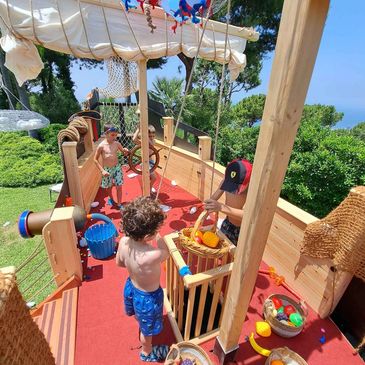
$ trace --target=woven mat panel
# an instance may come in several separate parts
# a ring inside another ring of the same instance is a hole
[[[302,254],[317,258],[331,258],[337,269],[348,272],[365,281],[365,186],[360,186],[352,189],[344,201],[335,209],[324,218],[308,225],[305,231],[301,249]]]
[[[2,273],[0,270],[0,365],[54,365],[55,361],[49,347],[43,334],[33,320],[16,284],[14,273]]]

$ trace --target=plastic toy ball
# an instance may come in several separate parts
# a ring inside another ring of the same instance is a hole
[[[279,298],[273,297],[272,300],[273,303],[275,308],[278,309],[283,306],[282,302]]]
[[[298,313],[294,313],[290,314],[289,318],[292,323],[297,327],[299,327],[303,325],[303,320],[300,314]]]
[[[284,308],[282,305],[281,307],[277,309],[277,313],[280,314],[280,313],[284,313]]]
[[[295,313],[296,313],[296,309],[291,305],[286,305],[284,308],[284,312],[289,318],[290,314]]]

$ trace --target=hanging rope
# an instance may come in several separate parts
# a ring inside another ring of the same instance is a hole
[[[220,84],[220,91],[218,103],[218,107],[216,123],[215,137],[214,146],[213,158],[212,175],[210,189],[210,196],[212,195],[213,189],[215,171],[216,157],[216,153],[218,138],[219,129],[221,113],[223,93],[224,88],[224,84],[226,65],[226,55],[228,39],[228,30],[230,17],[231,1],[232,0],[228,0],[227,12],[226,17],[226,30],[225,35],[224,58],[224,62],[222,66],[222,70]]]
[[[210,11],[213,5],[214,0],[212,0],[209,6],[208,14],[207,16],[199,42],[196,54],[194,58],[192,69],[187,83],[183,97],[182,103],[177,120],[176,125],[174,129],[173,136],[171,143],[168,149],[168,154],[167,158],[166,163],[163,170],[162,176],[159,183],[155,199],[157,201],[166,171],[171,154],[171,152],[174,141],[181,118],[185,106],[187,95],[187,90],[189,90],[192,81],[192,77],[197,63],[197,60],[201,46],[204,34],[206,29],[210,14]],[[180,45],[181,47],[181,42]]]
[[[175,128],[174,127],[173,137],[170,145],[168,149],[168,154],[161,178],[159,184],[155,200],[157,200],[159,195],[162,184],[166,171],[171,154],[171,152],[176,135],[179,124],[181,120],[182,113],[184,109],[186,101],[187,91],[190,87],[192,81],[192,77],[196,67],[197,59],[201,46],[204,35],[214,2],[215,1],[211,1],[207,14],[207,16],[200,39],[196,55],[195,54],[193,65],[185,91],[181,107],[179,113]],[[211,195],[212,193],[212,189],[214,178],[214,173],[216,154],[216,149],[218,134],[219,125],[221,110],[221,102],[223,94],[223,84],[225,72],[225,66],[227,45],[228,35],[228,29],[230,16],[231,0],[228,0],[228,4],[226,18],[225,46],[224,49],[224,59],[222,67],[221,84],[220,93],[218,103],[218,108],[216,124],[215,145],[213,160],[213,168],[211,184]]]

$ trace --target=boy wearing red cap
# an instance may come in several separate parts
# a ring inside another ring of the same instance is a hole
[[[218,190],[208,199],[204,202],[206,210],[211,211],[221,212],[227,215],[221,226],[221,230],[233,244],[237,245],[243,213],[243,207],[246,201],[247,193],[247,189],[250,181],[252,169],[252,165],[249,161],[242,159],[235,159],[227,165],[224,178]],[[218,200],[222,195],[225,192],[225,203],[220,203]]]

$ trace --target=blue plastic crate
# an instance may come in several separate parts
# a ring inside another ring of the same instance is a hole
[[[89,249],[92,256],[96,259],[104,259],[109,257],[113,255],[115,250],[115,237],[117,236],[117,232],[114,225],[106,223],[108,224],[96,224],[92,226],[87,229],[84,236],[88,244]]]

